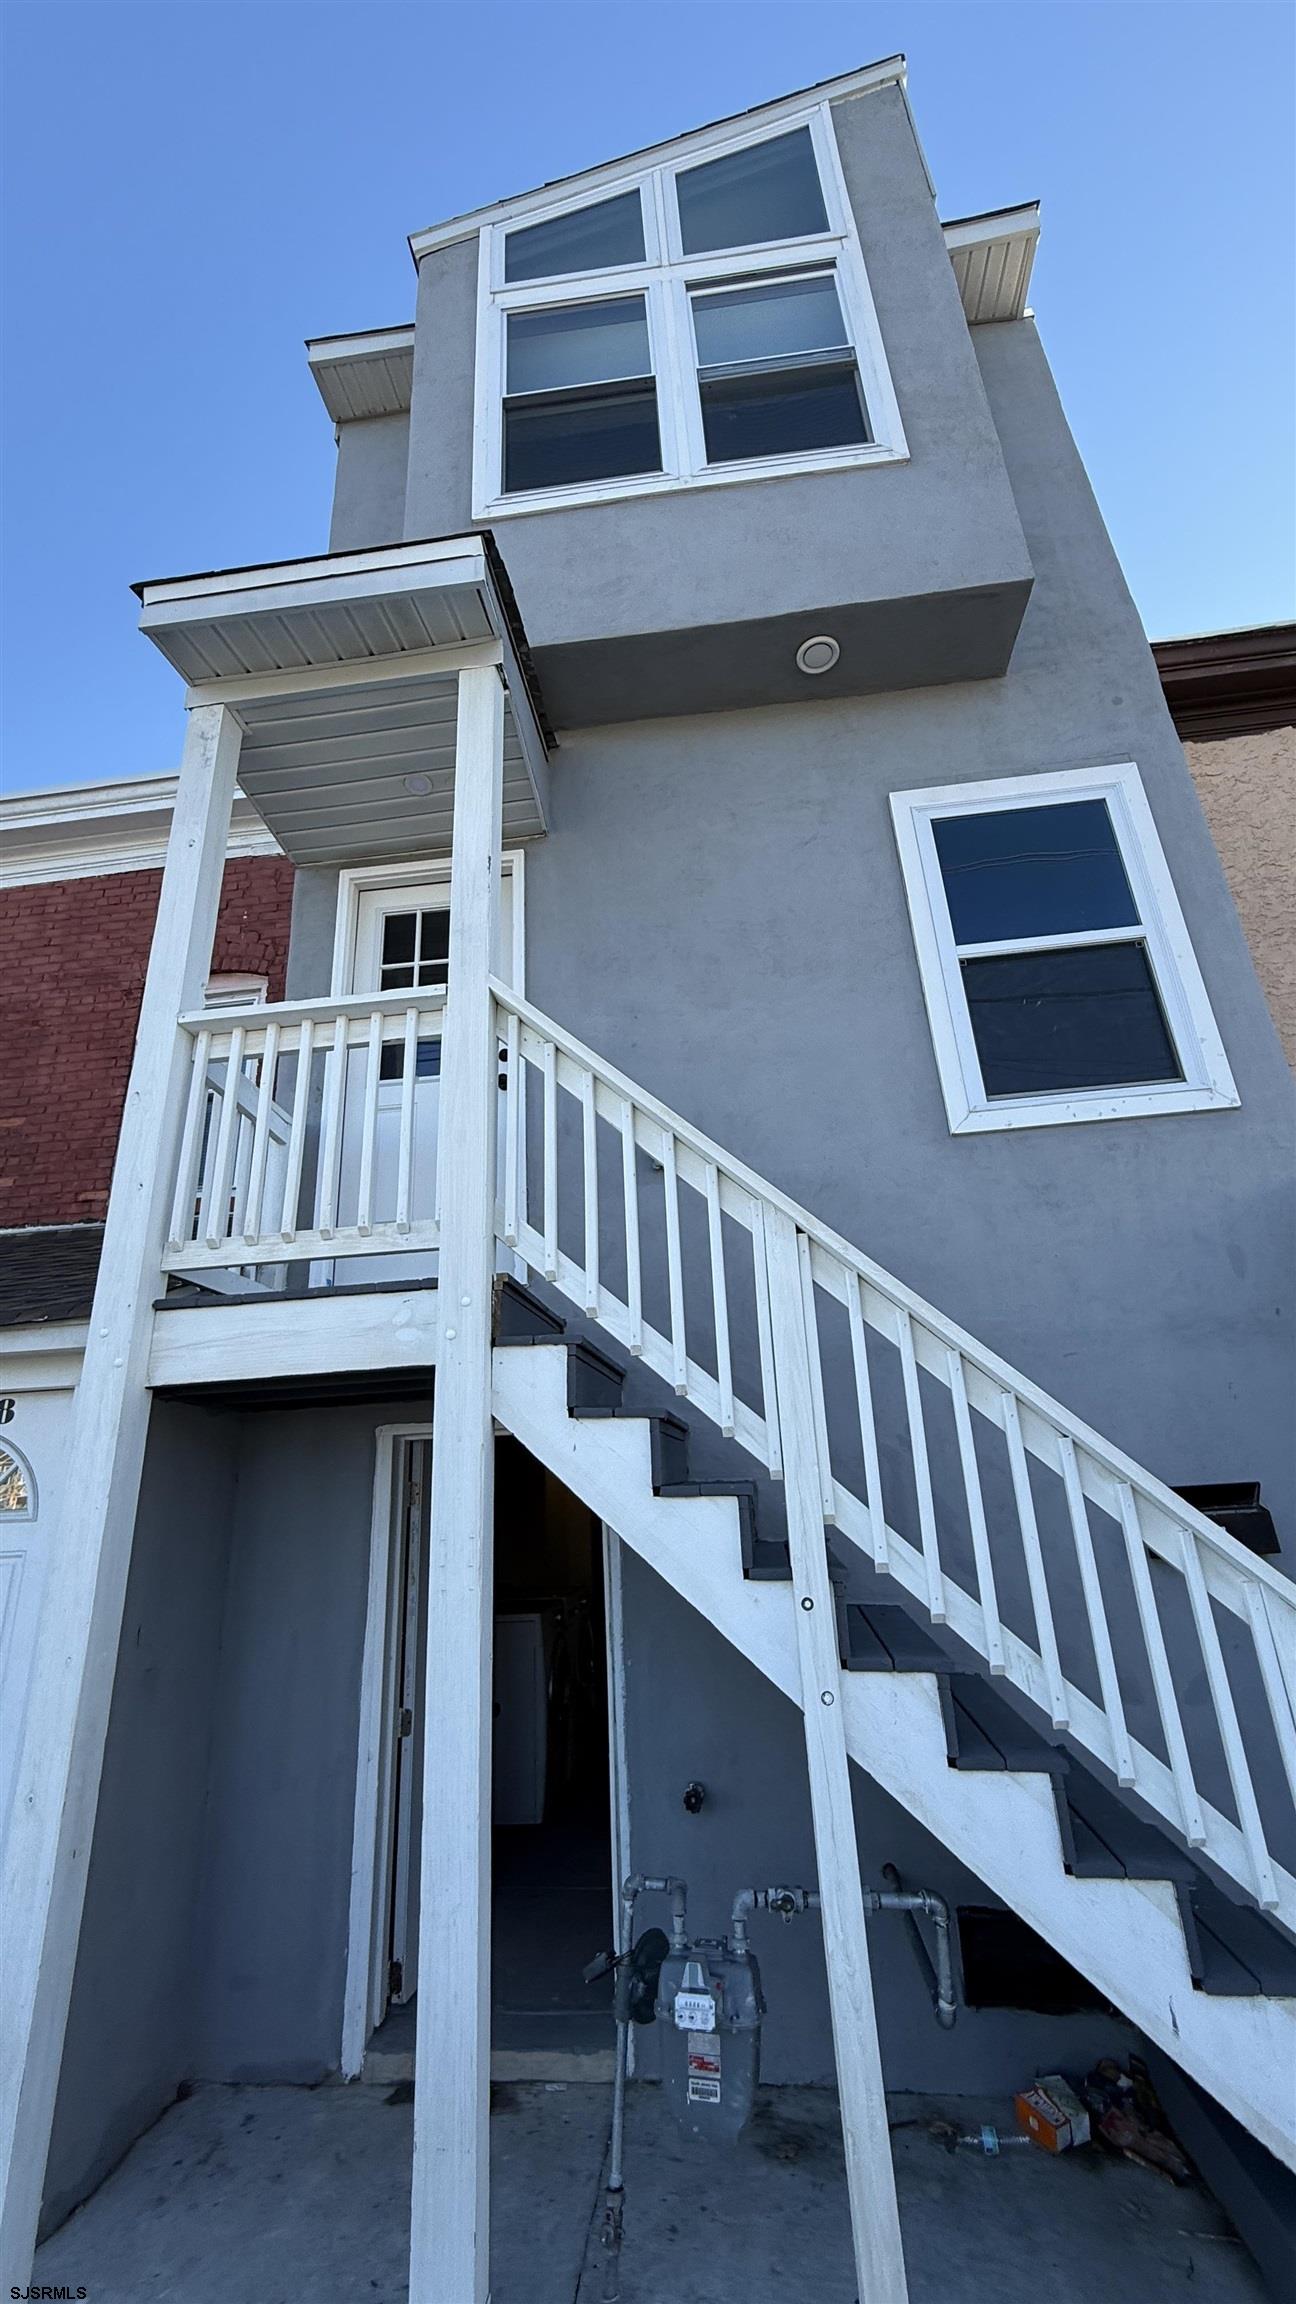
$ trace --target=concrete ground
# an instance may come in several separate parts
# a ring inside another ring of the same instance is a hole
[[[407,2304],[406,2244],[412,2116],[407,2089],[204,2087],[166,2113],[95,2195],[38,2252],[34,2284],[85,2288],[94,2304],[300,2304]],[[913,2304],[978,2304],[1047,2296],[1050,2304],[1099,2304],[1131,2296],[1143,2304],[1264,2304],[1259,2275],[1210,2195],[1091,2150],[1054,2159],[1027,2147],[991,2159],[963,2149],[951,2155],[928,2132],[933,2108],[896,2101],[893,2142]],[[622,2304],[854,2304],[837,2105],[829,2091],[765,2090],[749,2133],[732,2149],[685,2145],[657,2087],[632,2089],[628,2113]],[[607,2087],[535,2085],[496,2088],[492,2124],[492,2304],[595,2304],[602,2293],[597,2242],[610,2093]],[[948,2109],[965,2128],[1008,2111],[965,2101]]]

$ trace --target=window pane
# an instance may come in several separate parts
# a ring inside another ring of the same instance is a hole
[[[16,1459],[0,1447],[0,1513],[28,1513],[30,1509],[30,1493],[23,1469]]]
[[[508,391],[513,394],[561,389],[592,383],[647,376],[652,373],[644,297],[638,296],[596,303],[508,314]]]
[[[700,390],[707,456],[710,464],[863,443],[869,436],[854,363],[794,371],[783,370],[703,381]]]
[[[660,471],[661,465],[655,386],[649,383],[610,388],[593,394],[564,394],[506,404],[504,412],[504,490],[513,493],[572,485],[608,478]]]
[[[510,283],[610,266],[643,262],[645,251],[640,193],[637,189],[560,217],[508,232],[505,241],[505,280]]]
[[[1144,944],[1132,943],[975,959],[962,963],[962,978],[986,1092],[990,1097],[1179,1080],[1183,1077],[1163,1014]]]
[[[449,907],[423,909],[419,917],[419,944],[420,982],[444,982],[448,959],[449,939]],[[439,970],[438,974],[429,974],[428,969]]]
[[[833,276],[826,273],[804,279],[751,285],[733,291],[698,294],[692,298],[699,362],[703,368],[849,346]]]
[[[442,1041],[438,1039],[419,1039],[416,1044],[415,1081],[440,1078]],[[381,1049],[379,1077],[381,1081],[400,1081],[404,1075],[404,1051],[402,1042],[386,1042]]]
[[[981,812],[934,820],[933,833],[957,943],[966,944],[1138,924],[1139,918],[1105,801],[1092,801]]]
[[[689,254],[825,232],[828,224],[809,127],[804,127],[676,174],[676,186],[683,250]]]
[[[382,961],[384,965],[402,962],[412,962],[415,954],[416,916],[413,912],[391,913],[384,918],[383,929]]]

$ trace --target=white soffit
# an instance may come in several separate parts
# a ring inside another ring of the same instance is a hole
[[[177,781],[173,773],[92,784],[60,786],[0,800],[0,886],[17,886],[161,867],[164,860]],[[235,857],[279,854],[279,846],[250,801],[240,792],[235,798],[227,855]]]
[[[1025,315],[1034,257],[1040,230],[1040,204],[1031,204],[945,224],[943,231],[969,325],[1021,319]]]
[[[335,424],[404,413],[411,407],[415,331],[411,324],[395,328],[309,340],[306,347],[310,368],[327,410]]]
[[[546,745],[535,692],[523,669],[527,646],[509,596],[507,576],[487,537],[469,535],[141,584],[141,628],[190,684],[190,702],[227,703],[244,728],[238,780],[287,854],[297,863],[368,863],[449,847],[453,804],[458,672],[466,664],[497,664],[505,683],[504,824],[509,839],[533,838],[545,831]]]

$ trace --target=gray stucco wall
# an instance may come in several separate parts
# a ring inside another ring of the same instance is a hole
[[[953,678],[969,667],[1002,670],[1029,583],[1031,568],[947,254],[902,100],[891,88],[834,107],[836,133],[910,451],[906,463],[632,497],[616,503],[501,517],[496,528],[554,715],[561,722],[685,708],[709,673],[722,703],[741,693],[763,697],[776,660],[766,631],[741,653],[729,683],[713,642],[699,661],[695,636],[705,627],[773,624],[798,613],[841,611],[843,661],[821,686],[844,694],[913,677]],[[477,244],[466,241],[426,257],[420,266],[406,525],[409,538],[453,532],[469,526]],[[787,696],[796,692],[796,627],[788,627],[777,655]],[[976,619],[964,604],[941,619],[922,605],[977,594]],[[888,681],[875,652],[885,648],[893,670]]]
[[[337,428],[337,463],[329,542],[329,552],[366,549],[400,541],[403,537],[409,433],[409,415],[393,415],[340,424]]]
[[[411,1420],[410,1402],[238,1414],[160,1400],[154,1406],[42,2219],[49,2230],[85,2197],[190,2079],[314,2081],[336,2068],[340,2044],[358,1722],[376,1426]]]
[[[316,2080],[337,2067],[340,2042],[359,1706],[376,1425],[411,1417],[405,1408],[339,1407],[258,1413],[244,1418],[237,1517],[231,1551],[220,1674],[215,1700],[208,1824],[195,1939],[193,2076],[209,2080]]]
[[[199,1408],[160,1401],[154,1410],[140,1500],[78,1958],[46,2182],[44,2228],[52,2228],[92,2189],[173,2098],[193,2066],[191,1926],[201,1863],[223,1597],[236,1490],[238,1419]]]
[[[632,1865],[648,1874],[684,1876],[690,1884],[690,1925],[695,1934],[725,1934],[734,1892],[743,1885],[817,1881],[800,1713],[642,1561],[623,1553],[627,1740],[631,1763],[630,1820]],[[938,2094],[1010,2090],[1041,2069],[1086,2069],[1129,2037],[1120,2021],[1099,2011],[1060,2018],[1007,2010],[962,2010],[952,2031],[940,2029],[903,1922],[895,1916],[877,1916],[868,1926],[887,2087]],[[768,2008],[760,2055],[763,2076],[772,2083],[832,2082],[834,2063],[820,1922],[812,1915],[789,1924],[757,1916],[751,1932]],[[955,1904],[993,1906],[998,1901],[894,1801],[856,1769],[853,1780],[861,1875],[880,1886],[883,1865],[893,1861],[908,1885],[930,1887]],[[650,2078],[658,2071],[656,2032],[637,2036],[637,2070]],[[693,1778],[705,1783],[708,1798],[697,1817],[684,1811],[681,1794]],[[662,1924],[662,1906],[645,1899],[638,1925]]]

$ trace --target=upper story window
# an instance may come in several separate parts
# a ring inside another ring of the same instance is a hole
[[[951,1131],[957,1133],[1233,1105],[1238,1099],[1137,771],[1129,766],[893,795],[892,806],[924,990]]]
[[[779,129],[643,172],[601,194],[488,228],[482,233],[474,487],[474,517],[832,465],[896,459],[907,452],[837,153],[827,105]]]

